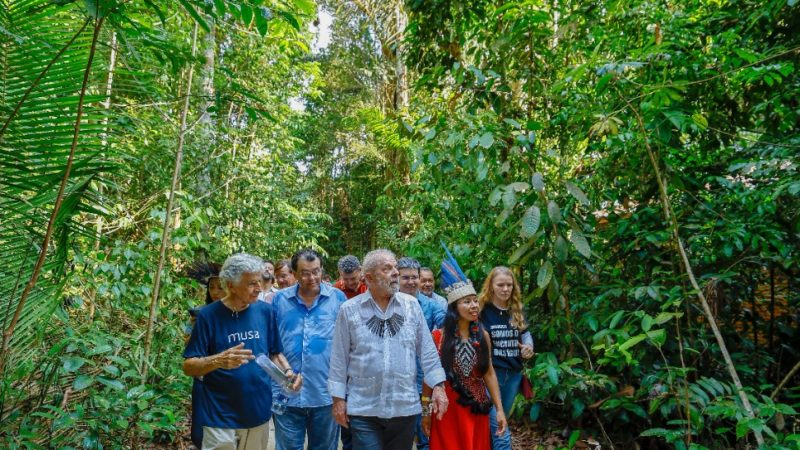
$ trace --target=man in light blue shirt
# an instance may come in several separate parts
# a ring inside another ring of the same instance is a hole
[[[432,299],[446,311],[448,305],[446,299],[434,291],[435,283],[434,273],[432,269],[428,267],[422,267],[420,270],[420,284],[419,288],[422,293]]]
[[[415,298],[397,291],[398,281],[397,262],[392,252],[383,249],[372,251],[365,256],[363,264],[368,291],[349,300],[340,309],[336,324],[330,368],[329,385],[333,403],[333,415],[338,424],[351,429],[354,450],[378,449],[387,450],[409,450],[413,444],[414,426],[418,416],[423,412],[416,384],[415,371],[418,359],[423,369],[425,383],[434,387],[431,397],[431,409],[424,411],[441,418],[447,410],[447,399],[443,386],[446,378],[435,346],[419,305]]]
[[[420,275],[421,265],[416,259],[408,257],[398,259],[397,266],[399,273],[399,291],[416,298],[422,310],[429,331],[443,327],[445,315],[445,310],[429,297],[421,293],[419,288],[420,284]],[[415,426],[415,432],[417,437],[416,444],[417,450],[428,450],[428,437],[423,433],[421,425],[421,416]],[[421,365],[417,364],[417,388],[420,395],[422,394],[423,376]]]
[[[298,395],[290,397],[284,395],[281,388],[273,383],[275,436],[277,450],[302,450],[307,434],[309,450],[335,450],[338,442],[338,426],[333,419],[331,408],[332,400],[328,390],[328,377],[330,362],[331,346],[336,318],[341,304],[347,300],[343,292],[321,281],[322,274],[321,257],[315,250],[305,249],[294,254],[290,264],[298,283],[278,292],[273,299],[273,307],[280,340],[285,349],[284,354],[294,371],[303,375],[304,384]]]

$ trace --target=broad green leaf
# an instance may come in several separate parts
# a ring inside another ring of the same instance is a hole
[[[484,148],[488,149],[492,146],[494,142],[494,138],[492,133],[490,132],[486,132],[482,134],[479,140],[479,144]]]
[[[591,250],[587,241],[583,234],[573,229],[570,235],[570,239],[573,244],[578,252],[585,257],[588,258],[591,256]]]
[[[535,204],[526,210],[522,220],[522,226],[520,236],[526,239],[532,237],[538,230],[540,225],[541,215],[540,209]]]
[[[566,240],[559,234],[554,243],[553,249],[554,253],[558,260],[564,262],[567,258],[568,250]]]
[[[660,347],[665,343],[666,339],[666,333],[664,329],[659,329],[657,330],[651,330],[646,333],[648,338],[653,341],[656,345]]]
[[[562,221],[562,217],[560,209],[558,205],[553,199],[548,202],[547,208],[550,219],[553,223],[559,223]]]
[[[204,31],[210,32],[210,28],[208,24],[199,14],[195,9],[194,6],[189,3],[188,0],[178,0],[179,2],[186,10]]]
[[[502,188],[500,187],[496,187],[492,192],[489,197],[489,201],[491,206],[496,206],[502,197],[504,192]]]
[[[583,205],[589,205],[590,201],[584,192],[576,185],[566,180],[565,184],[567,191],[574,197]]]
[[[609,324],[609,329],[614,329],[621,319],[623,315],[625,312],[624,310],[620,310],[615,313],[612,317]]]
[[[531,184],[536,191],[540,193],[544,191],[545,187],[543,176],[541,173],[537,172],[532,175],[532,179]]]
[[[529,413],[529,417],[532,422],[536,422],[538,420],[541,408],[541,403],[537,402],[532,405]]]
[[[552,265],[550,261],[546,261],[539,270],[537,276],[537,284],[541,289],[547,286],[552,278],[553,274],[553,269]]]
[[[299,10],[303,13],[310,16],[314,16],[317,12],[317,8],[315,2],[312,0],[293,0],[293,2],[297,8]]]
[[[516,197],[516,193],[514,189],[507,187],[502,196],[503,204],[506,209],[510,209],[516,206],[517,201]]]
[[[644,340],[648,337],[646,334],[639,334],[629,339],[621,345],[619,346],[619,350],[626,350],[634,346]]]
[[[76,371],[85,364],[86,360],[80,357],[67,357],[63,359],[63,370],[67,373],[71,373]]]
[[[550,382],[553,386],[557,386],[559,381],[559,378],[557,369],[553,366],[548,366],[546,370],[547,375]]]
[[[520,246],[513,252],[509,258],[509,265],[512,265],[525,255],[531,247],[532,243],[533,242],[529,241]]]
[[[646,332],[650,330],[652,328],[653,322],[653,317],[646,313],[642,319],[642,330]]]
[[[82,390],[88,387],[95,382],[94,378],[84,374],[82,374],[77,376],[73,382],[73,390],[78,391]]]

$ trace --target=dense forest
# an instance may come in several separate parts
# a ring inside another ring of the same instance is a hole
[[[534,387],[532,399],[517,398],[512,416],[517,429],[563,437],[554,447],[571,448],[589,439],[606,448],[800,448],[800,32],[800,4],[794,0],[574,1],[404,0],[1,0],[0,9],[0,307],[3,334],[0,355],[0,448],[177,448],[183,444],[191,380],[180,371],[188,308],[203,302],[201,288],[185,274],[193,260],[221,261],[238,250],[278,260],[305,246],[319,250],[332,277],[339,257],[384,247],[437,268],[445,241],[472,280],[481,283],[492,266],[509,265],[519,276],[537,353],[525,369]],[[532,437],[519,448],[538,448]]]

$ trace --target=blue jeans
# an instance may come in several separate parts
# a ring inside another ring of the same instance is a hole
[[[414,439],[414,428],[418,415],[413,416],[397,417],[386,419],[364,416],[349,416],[349,424],[351,429],[353,450],[411,450]]]
[[[273,414],[275,429],[276,450],[302,450],[307,431],[308,443],[307,450],[337,450],[339,425],[333,419],[331,406],[309,408],[287,407],[283,414]]]
[[[514,401],[519,389],[522,378],[522,371],[515,371],[499,368],[495,368],[496,375],[498,380],[501,400],[506,417],[509,417]],[[496,409],[493,407],[490,412],[490,426],[492,441],[492,450],[511,450],[511,435],[508,427],[502,436],[496,436],[497,428]]]
[[[429,446],[429,440],[427,436],[423,432],[421,424],[422,416],[418,415],[415,425],[416,443],[416,450],[428,450]]]

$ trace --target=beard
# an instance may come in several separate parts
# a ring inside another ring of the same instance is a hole
[[[397,293],[399,289],[399,285],[398,281],[396,281],[389,279],[383,280],[377,280],[377,285],[383,290],[392,294],[393,295]]]

